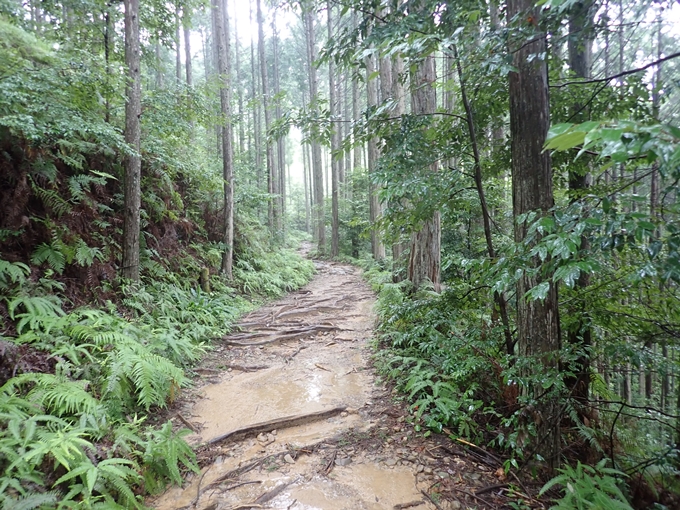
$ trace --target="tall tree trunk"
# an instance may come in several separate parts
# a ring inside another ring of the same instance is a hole
[[[260,101],[256,101],[259,91],[259,76],[256,72],[257,63],[255,51],[255,45],[252,30],[251,33],[250,47],[251,51],[251,99],[254,105],[253,113],[254,121],[254,144],[253,163],[255,167],[257,184],[257,187],[260,188],[262,183],[261,173],[262,173],[261,148],[261,108]],[[252,2],[250,5],[250,26],[252,26]]]
[[[337,257],[339,254],[339,211],[338,192],[339,185],[338,158],[337,156],[338,146],[337,100],[337,93],[335,79],[335,67],[331,58],[328,64],[329,94],[330,108],[331,130],[330,150],[329,157],[331,168],[331,200],[332,204],[331,223],[331,257]],[[329,41],[332,41],[332,5],[330,0],[327,0],[327,28]]]
[[[268,189],[270,195],[269,202],[269,228],[275,238],[279,235],[278,228],[278,199],[272,196],[278,193],[277,177],[272,143],[269,136],[269,132],[271,124],[271,118],[269,88],[269,84],[265,52],[264,29],[264,20],[261,5],[261,0],[257,0],[258,43],[262,97],[264,113],[265,127],[265,148]]]
[[[375,260],[382,260],[385,256],[385,249],[381,239],[379,231],[376,224],[380,216],[380,203],[378,197],[376,185],[371,182],[371,177],[375,172],[379,156],[376,137],[370,137],[367,143],[368,151],[369,196],[369,218],[371,225],[370,235],[371,239],[372,255]],[[367,105],[369,109],[373,109],[377,107],[378,103],[378,86],[376,78],[373,76],[375,72],[375,56],[370,55],[365,58],[366,69]]]
[[[528,43],[526,36],[513,38],[509,43],[515,70],[509,74],[510,115],[512,168],[513,214],[515,221],[515,241],[522,244],[526,237],[528,225],[517,220],[520,216],[531,211],[539,210],[547,215],[554,204],[550,153],[543,150],[549,126],[549,102],[546,61],[534,56],[546,54],[545,34],[539,33],[538,22],[540,11],[532,0],[508,0],[507,16],[509,20],[516,19],[525,24],[527,20],[534,25],[535,35]],[[560,338],[557,287],[548,279],[544,280],[526,270],[517,283],[517,319],[519,356],[524,359],[537,359],[546,371],[558,370],[558,356],[560,348]],[[544,396],[548,388],[538,386],[522,389],[542,399],[536,405],[537,450],[553,469],[559,464],[560,448],[560,425],[561,419],[557,395]],[[526,293],[541,283],[549,285],[544,299],[526,300]]]
[[[193,85],[193,76],[192,61],[190,40],[191,18],[191,10],[186,6],[183,11],[183,25],[185,53],[185,65],[186,83],[190,89]]]
[[[176,81],[177,85],[181,84],[182,78],[181,50],[180,21],[180,11],[181,9],[178,1],[175,6],[175,40],[176,72]]]
[[[352,77],[352,116],[354,123],[358,123],[360,119],[359,102],[359,83],[356,77]],[[353,169],[355,171],[361,167],[361,159],[362,145],[358,143],[355,136],[353,135],[354,150],[353,151]],[[355,29],[358,29],[358,23],[356,11],[352,11],[352,25]]]
[[[124,0],[125,13],[124,17],[125,33],[125,58],[127,70],[125,123],[125,140],[133,149],[135,153],[125,156],[124,216],[121,277],[135,282],[139,282],[140,244],[141,173],[141,131],[140,127],[141,105],[140,45],[139,32],[139,0]]]
[[[278,184],[277,182],[278,196],[277,201],[279,214],[277,228],[285,241],[285,228],[284,219],[286,203],[286,174],[285,170],[286,166],[285,157],[285,136],[279,136],[276,141],[276,157],[278,172]],[[277,98],[275,105],[275,118],[278,122],[282,117],[281,101],[279,97],[280,93],[280,71],[279,38],[276,23],[276,9],[274,9],[272,22],[273,38],[273,80],[274,94]]]
[[[435,291],[440,292],[441,243],[440,239],[441,235],[440,216],[439,211],[435,211],[432,217],[426,220],[420,230],[412,234],[410,256],[407,271],[407,277],[412,283],[415,292],[428,280],[432,283]],[[412,114],[417,115],[432,115],[437,109],[436,95],[434,87],[436,81],[435,62],[434,56],[430,55],[418,64],[411,77],[412,97]],[[430,166],[429,172],[438,172],[438,162],[434,161]]]
[[[586,301],[579,300],[576,308],[583,312],[580,320],[568,331],[567,339],[576,351],[581,353],[578,357],[573,376],[565,380],[566,386],[577,403],[579,416],[582,421],[587,415],[591,370],[590,351],[592,344],[592,336]],[[569,63],[572,71],[578,78],[589,79],[592,65],[593,20],[594,0],[584,0],[573,5],[569,18],[569,29],[570,35],[568,42]],[[590,175],[586,168],[580,169],[573,165],[569,172],[569,187],[573,200],[577,200],[585,194],[590,185]],[[578,295],[581,296],[590,283],[590,275],[583,270],[575,285]],[[576,122],[582,122],[588,119],[583,109],[584,105],[577,101],[573,106],[572,119]],[[581,249],[588,250],[589,244],[587,237],[581,236]]]
[[[474,179],[477,190],[481,208],[484,231],[488,255],[491,260],[497,258],[492,239],[491,224],[490,213],[486,201],[482,178],[481,158],[477,140],[476,127],[472,110],[467,94],[466,85],[459,56],[456,45],[452,45],[452,49],[460,85],[461,96],[466,114],[466,118],[474,157]],[[494,298],[499,310],[503,327],[506,351],[511,357],[514,353],[514,349],[515,343],[512,336],[507,309],[507,301],[502,293],[494,292]]]
[[[238,35],[238,21],[236,18],[236,0],[234,0],[234,47],[235,61],[236,81],[237,101],[239,117],[238,128],[239,126],[239,156],[242,158],[245,153],[245,125],[247,122],[247,113],[244,113],[243,90],[242,71],[240,57],[240,43]]]
[[[222,137],[223,176],[224,184],[224,237],[225,251],[222,258],[221,271],[228,279],[232,279],[233,255],[233,130],[231,118],[231,97],[232,93],[230,69],[231,65],[230,34],[229,21],[226,0],[212,0],[212,6],[216,32],[214,36],[217,44],[217,69],[220,76],[220,98],[223,123],[221,131]]]
[[[312,139],[312,159],[311,163],[312,171],[315,229],[315,238],[317,242],[317,251],[322,257],[325,253],[325,218],[323,172],[321,145],[317,139]],[[315,65],[316,55],[314,25],[314,16],[312,11],[308,10],[304,12],[309,82],[310,104],[310,109],[314,112],[318,110],[318,86]]]
[[[391,86],[391,93],[395,103],[395,108],[393,112],[393,116],[398,118],[401,123],[401,118],[405,113],[406,106],[404,89],[402,81],[404,73],[404,65],[403,58],[399,55],[393,57],[392,64],[391,77],[392,81]],[[404,242],[400,240],[392,244],[393,269],[393,281],[396,283],[402,280],[404,276],[403,265],[401,259],[406,247]]]

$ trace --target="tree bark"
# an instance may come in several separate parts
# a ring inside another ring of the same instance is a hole
[[[577,403],[580,418],[582,422],[587,415],[591,372],[591,362],[589,353],[592,343],[592,335],[586,302],[579,298],[577,308],[582,315],[578,322],[568,331],[567,340],[579,354],[573,376],[565,380],[566,386]],[[568,48],[570,68],[577,78],[590,79],[592,63],[593,21],[593,0],[584,0],[573,5],[569,18],[569,31]],[[569,189],[573,200],[577,200],[585,194],[590,185],[590,175],[587,169],[572,165],[569,172]],[[575,286],[579,297],[590,284],[590,275],[582,271]],[[577,101],[573,106],[573,122],[581,122],[587,120],[582,104]],[[587,237],[581,236],[581,250],[588,250],[589,244]]]
[[[261,87],[263,99],[263,103],[265,127],[265,149],[268,187],[269,199],[269,227],[271,232],[274,237],[278,237],[279,233],[279,217],[278,198],[273,197],[279,193],[278,187],[276,166],[272,143],[269,136],[268,136],[271,124],[271,117],[268,73],[265,53],[264,26],[264,22],[261,4],[261,0],[257,0],[258,44],[260,65]]]
[[[414,291],[418,290],[426,281],[430,281],[437,292],[441,291],[440,278],[440,269],[441,263],[440,242],[441,232],[439,211],[434,211],[432,218],[427,219],[420,230],[412,234],[410,256],[407,271],[407,278],[412,282]],[[435,64],[434,56],[430,55],[418,64],[415,71],[411,76],[412,96],[412,114],[417,115],[430,115],[435,113],[437,106],[434,85],[436,81]],[[430,166],[429,172],[438,172],[438,162],[434,161]]]
[[[285,223],[284,221],[286,196],[286,174],[285,170],[286,166],[285,157],[285,136],[279,136],[276,141],[276,159],[278,171],[278,181],[277,185],[278,193],[277,201],[279,214],[278,215],[277,229],[285,240]],[[272,22],[273,38],[273,79],[274,95],[278,97],[280,93],[280,73],[279,39],[276,24],[276,9],[274,9]],[[281,100],[277,99],[274,110],[275,114],[275,118],[278,122],[282,117]]]
[[[314,209],[313,207],[315,230],[315,238],[317,242],[317,253],[322,256],[325,254],[325,218],[323,172],[321,146],[318,140],[312,139],[312,155],[311,162]],[[316,70],[314,63],[316,56],[314,26],[314,17],[312,11],[308,10],[304,13],[308,69],[309,78],[310,110],[317,111],[318,89]]]
[[[331,221],[331,257],[337,257],[339,254],[339,213],[338,192],[339,184],[338,158],[337,156],[338,146],[337,99],[337,93],[335,79],[335,67],[331,58],[328,65],[329,92],[331,129],[330,152],[329,157],[331,168],[331,202],[332,206]],[[329,42],[332,38],[332,5],[330,0],[327,0],[327,28]]]
[[[546,61],[535,57],[546,53],[545,35],[539,32],[538,23],[540,9],[535,7],[533,0],[508,0],[507,18],[519,20],[522,30],[533,32],[531,39],[525,34],[511,39],[509,44],[515,70],[509,74],[510,114],[512,168],[513,214],[515,221],[515,242],[524,243],[528,225],[517,220],[520,216],[531,211],[547,214],[554,205],[552,183],[551,159],[549,152],[543,150],[549,126],[549,102]],[[542,364],[544,371],[557,370],[560,345],[560,337],[557,289],[548,277],[544,280],[526,270],[517,283],[517,319],[519,356],[524,359],[535,359]],[[537,450],[552,468],[558,467],[560,451],[560,415],[558,397],[538,384],[534,387],[522,389],[540,398],[536,408]],[[547,283],[549,287],[545,299],[526,300],[525,293],[542,283]],[[533,264],[538,267],[539,261],[534,259]]]
[[[239,117],[238,128],[239,126],[239,157],[242,158],[245,153],[245,125],[247,121],[247,113],[244,112],[243,89],[242,73],[240,55],[240,43],[238,35],[238,22],[236,18],[236,0],[234,0],[234,49],[235,61],[236,81],[237,101]]]
[[[217,44],[217,58],[218,72],[220,76],[220,100],[223,125],[221,130],[222,138],[223,174],[224,186],[224,237],[225,251],[222,258],[221,271],[228,279],[232,279],[233,255],[233,133],[231,114],[231,101],[232,97],[230,31],[226,0],[212,0],[212,5],[216,31],[215,36]]]
[[[380,205],[378,197],[376,185],[371,182],[371,176],[374,174],[379,156],[376,137],[370,137],[367,143],[368,155],[369,193],[369,218],[371,226],[370,235],[371,239],[372,255],[375,260],[382,260],[385,256],[385,248],[382,242],[376,223],[380,217]],[[373,75],[375,71],[375,57],[370,55],[365,58],[366,71],[367,105],[369,109],[377,108],[378,103],[378,86],[376,78]]]
[[[141,131],[140,127],[141,107],[140,41],[139,36],[139,0],[124,0],[125,13],[124,17],[125,33],[125,58],[127,69],[125,123],[125,140],[133,149],[134,153],[125,157],[124,212],[124,217],[121,276],[134,282],[139,282],[140,244],[141,173]]]
[[[192,61],[190,39],[191,17],[191,12],[189,8],[185,6],[183,12],[183,29],[184,35],[185,57],[185,66],[186,84],[190,89],[193,85],[193,76]]]

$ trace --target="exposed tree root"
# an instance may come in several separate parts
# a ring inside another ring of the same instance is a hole
[[[274,430],[288,428],[326,419],[345,411],[347,406],[340,406],[331,409],[310,413],[279,418],[237,429],[208,440],[203,444],[211,445],[229,440],[233,441],[253,434],[257,434]]]

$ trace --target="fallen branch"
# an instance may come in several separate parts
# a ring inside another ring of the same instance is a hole
[[[294,482],[287,482],[279,485],[274,488],[258,497],[254,502],[257,504],[263,504],[268,502],[273,499],[286,489],[290,485]]]
[[[179,413],[177,413],[176,416],[182,423],[194,433],[198,433],[198,431],[194,425],[192,424],[187,420]]]
[[[269,366],[261,365],[252,366],[232,365],[227,365],[226,368],[228,369],[237,370],[245,372],[253,372],[258,370],[262,370],[270,368]]]
[[[406,503],[405,503],[394,505],[393,510],[402,510],[408,508],[419,506],[425,503],[421,500],[417,500]]]
[[[332,372],[331,370],[324,367],[317,363],[315,363],[315,367],[316,367],[320,369],[328,372]]]
[[[211,445],[229,440],[235,440],[253,434],[257,434],[274,430],[288,428],[326,419],[346,411],[346,406],[340,406],[331,409],[310,413],[279,418],[237,429],[208,440],[203,444]]]

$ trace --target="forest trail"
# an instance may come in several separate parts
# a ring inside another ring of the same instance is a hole
[[[182,488],[172,488],[149,504],[160,510],[180,509],[213,510],[256,508],[344,510],[416,508],[420,510],[465,508],[458,500],[447,501],[432,490],[453,477],[469,490],[469,481],[465,461],[456,455],[447,455],[441,447],[418,436],[384,388],[378,386],[370,361],[369,343],[375,320],[372,310],[376,298],[357,269],[349,265],[316,261],[317,275],[307,286],[241,319],[239,331],[225,337],[222,345],[210,354],[197,371],[204,380],[177,404],[176,423],[192,426],[196,431],[187,441],[198,446],[198,457],[203,468],[200,475],[192,475]],[[480,479],[479,469],[475,466],[472,481]]]

